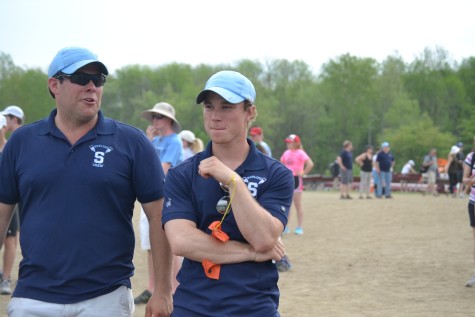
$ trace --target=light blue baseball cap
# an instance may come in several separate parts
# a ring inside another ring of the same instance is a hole
[[[66,74],[72,74],[80,68],[84,66],[92,63],[96,63],[101,67],[101,74],[108,75],[108,71],[106,67],[103,63],[99,61],[97,55],[93,53],[89,50],[85,48],[77,47],[67,47],[60,50],[56,55],[52,61],[49,67],[48,71],[48,75],[50,78],[54,76],[59,72]]]
[[[381,145],[381,147],[384,147],[382,148],[387,147],[388,147],[391,145],[387,142],[383,142]]]
[[[199,104],[203,102],[208,91],[212,91],[218,94],[230,103],[235,104],[239,103],[245,100],[247,100],[254,104],[256,96],[255,88],[251,81],[243,75],[235,71],[224,70],[226,71],[221,71],[211,76],[206,83],[205,88],[198,94],[196,102]]]

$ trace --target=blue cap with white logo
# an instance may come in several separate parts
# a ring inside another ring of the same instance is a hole
[[[256,94],[254,86],[250,80],[238,72],[225,70],[226,71],[220,71],[209,78],[204,88],[197,97],[197,103],[200,104],[205,98],[207,92],[212,91],[218,94],[230,103],[235,104],[239,103],[245,100],[247,100],[254,104]]]
[[[99,61],[97,55],[93,53],[87,49],[79,47],[67,47],[60,50],[56,55],[52,61],[49,67],[48,71],[48,75],[50,78],[54,76],[59,72],[66,74],[72,74],[82,67],[91,63],[96,63],[100,66],[102,74],[108,75],[108,71],[106,67],[103,63]]]

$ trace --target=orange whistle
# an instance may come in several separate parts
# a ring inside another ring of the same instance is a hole
[[[223,231],[221,230],[221,226],[219,221],[216,221],[212,223],[211,224],[208,228],[212,231],[212,236],[222,242],[226,242],[229,240],[229,236]]]
[[[202,264],[205,273],[207,277],[212,279],[219,280],[220,275],[220,271],[221,265],[217,264],[215,264],[209,260],[203,259]]]

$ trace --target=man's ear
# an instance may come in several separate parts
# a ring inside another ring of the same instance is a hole
[[[48,88],[52,97],[55,98],[55,97],[58,93],[60,82],[60,80],[55,78],[49,78],[48,81]]]

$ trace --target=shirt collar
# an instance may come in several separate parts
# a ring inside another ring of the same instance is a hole
[[[98,113],[98,120],[94,128],[93,128],[98,135],[104,135],[113,134],[116,130],[116,122],[108,118],[104,117],[100,110]],[[50,113],[49,117],[41,121],[39,130],[39,134],[42,135],[53,134],[55,130],[57,130],[54,119],[57,114],[57,109],[55,109]]]

